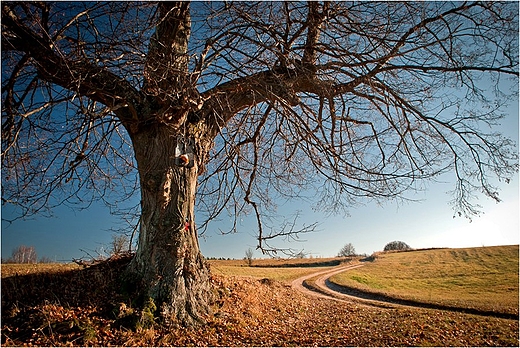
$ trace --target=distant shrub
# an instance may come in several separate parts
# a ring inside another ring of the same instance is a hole
[[[118,255],[122,254],[126,251],[129,250],[130,242],[129,237],[123,234],[115,234],[113,235],[112,236],[112,240],[110,244],[110,255]]]
[[[40,258],[39,263],[52,263],[55,261],[50,258],[46,256],[44,256]]]
[[[365,254],[365,258],[360,261],[364,262],[374,262],[378,257],[377,253],[374,253],[369,256]]]
[[[398,251],[411,250],[412,248],[407,244],[401,241],[394,241],[385,245],[384,250],[385,251]]]
[[[353,247],[352,243],[347,243],[340,251],[338,254],[339,257],[347,257],[356,255],[356,252],[354,246]]]

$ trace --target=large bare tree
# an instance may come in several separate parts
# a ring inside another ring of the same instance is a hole
[[[233,217],[248,212],[257,218],[259,247],[269,252],[274,236],[289,237],[298,232],[297,224],[289,221],[278,229],[265,227],[263,214],[276,211],[276,201],[297,197],[313,199],[316,207],[336,212],[364,199],[400,198],[408,189],[420,189],[424,180],[449,172],[455,177],[453,200],[456,212],[469,216],[478,212],[472,195],[479,192],[498,201],[494,180],[507,180],[516,172],[518,161],[515,143],[492,131],[510,101],[517,99],[518,57],[518,4],[513,2],[337,2],[259,2],[205,3],[171,2],[149,3],[127,2],[2,2],[2,202],[18,205],[21,216],[37,213],[61,203],[89,205],[91,201],[124,202],[137,189],[141,193],[138,248],[130,269],[145,299],[153,298],[164,320],[196,321],[207,315],[211,298],[209,272],[198,245],[194,214],[196,192],[198,209],[208,221],[228,211]]]

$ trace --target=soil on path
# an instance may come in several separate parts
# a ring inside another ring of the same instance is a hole
[[[291,284],[292,288],[303,293],[308,295],[327,299],[331,299],[342,302],[355,300],[355,298],[349,298],[345,295],[345,299],[339,294],[331,290],[323,284],[323,286],[319,286],[317,282],[322,283],[321,279],[329,279],[332,275],[363,266],[363,264],[350,264],[348,265],[341,265],[332,269],[324,270],[303,276],[292,281]],[[320,277],[315,282],[316,286],[310,285],[309,280],[316,277]]]
[[[334,268],[303,276],[295,280],[291,284],[292,288],[311,296],[329,299],[342,302],[355,302],[359,304],[371,306],[390,308],[397,306],[403,306],[425,308],[458,312],[509,319],[513,319],[517,320],[518,316],[514,314],[468,308],[430,303],[421,302],[412,300],[395,298],[390,296],[369,292],[336,284],[329,280],[333,275],[364,266],[363,262],[353,264],[341,265]]]

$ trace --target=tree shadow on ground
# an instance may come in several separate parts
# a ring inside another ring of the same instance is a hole
[[[121,291],[121,276],[132,258],[127,256],[126,257],[114,258],[86,268],[73,270],[54,270],[22,275],[15,275],[2,278],[1,287],[1,305],[2,327],[7,330],[2,330],[2,345],[6,340],[6,336],[19,338],[30,337],[38,330],[57,331],[64,331],[76,329],[81,331],[83,337],[86,330],[78,325],[77,312],[81,312],[106,318],[114,316],[113,312],[117,303],[125,301]],[[53,311],[55,316],[61,316],[69,327],[63,328],[46,325],[45,319]],[[73,313],[69,319],[66,313]]]
[[[37,306],[42,304],[53,303],[77,307],[97,305],[110,301],[117,295],[119,277],[131,260],[131,256],[112,259],[83,269],[55,271],[47,271],[23,275],[15,275],[3,278],[1,284],[2,296],[2,317],[4,317],[4,310],[10,310],[12,306]]]

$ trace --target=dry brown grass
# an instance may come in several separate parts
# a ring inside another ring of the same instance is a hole
[[[289,259],[279,258],[274,258],[254,259],[253,261],[252,268],[264,267],[273,268],[307,267],[330,266],[336,265],[350,259],[339,257],[334,257],[332,258],[293,258]],[[215,266],[244,267],[248,267],[246,260],[210,260],[210,265]]]
[[[63,272],[71,270],[78,270],[82,267],[74,263],[67,264],[57,263],[46,263],[42,264],[1,264],[1,278],[8,277],[17,275],[19,276],[37,273],[41,273],[50,272],[52,273]]]
[[[102,267],[81,270],[51,271],[2,278],[2,345],[28,345],[51,346],[71,345],[172,346],[392,346],[400,345],[477,346],[518,346],[518,321],[422,309],[394,309],[371,307],[308,297],[293,290],[290,286],[278,281],[245,277],[214,275],[212,280],[219,299],[213,304],[214,314],[207,318],[207,325],[193,328],[167,328],[157,324],[150,328],[134,327],[120,318],[124,298],[118,294],[116,278],[125,264],[113,264]]]
[[[305,275],[328,269],[348,260],[344,258],[324,258],[320,259],[258,259],[253,261],[253,267],[248,267],[245,260],[211,260],[210,263],[213,274],[227,276],[240,276],[260,278],[267,278],[285,283],[289,283],[295,279]]]

